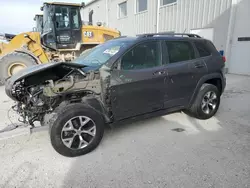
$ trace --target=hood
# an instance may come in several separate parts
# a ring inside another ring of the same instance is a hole
[[[92,71],[98,71],[101,67],[101,65],[96,65],[98,66],[87,66],[81,69],[85,72]]]
[[[81,58],[76,58],[73,62],[77,64],[85,65],[85,67],[81,70],[86,71],[96,71],[100,69],[100,67],[104,64],[100,64],[96,63],[98,64],[92,63],[90,63]]]
[[[8,78],[8,82],[10,79],[13,83],[14,82],[18,81],[26,77],[31,76],[43,71],[50,69],[64,66],[68,67],[77,68],[82,68],[87,67],[86,65],[74,63],[68,63],[62,62],[60,63],[49,63],[37,65],[31,66],[24,69],[20,71],[14,75]]]
[[[31,66],[24,69],[15,74],[7,79],[5,83],[5,90],[7,95],[9,96],[9,91],[10,93],[14,83],[21,80],[25,78],[29,80],[30,82],[31,83],[36,81],[36,80],[33,79],[37,79],[37,81],[37,82],[41,82],[47,79],[49,79],[50,75],[55,75],[53,76],[54,78],[58,77],[59,78],[64,76],[71,70],[69,69],[79,68],[83,69],[87,66],[86,65],[74,63],[67,63],[63,62],[59,63],[49,63],[38,65]]]

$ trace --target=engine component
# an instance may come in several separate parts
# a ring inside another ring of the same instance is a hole
[[[27,124],[34,125],[34,121],[43,121],[45,115],[50,113],[54,111],[54,109],[64,101],[78,102],[82,100],[82,98],[88,95],[99,95],[101,91],[100,86],[100,77],[99,72],[90,71],[86,73],[81,70],[82,65],[79,65],[58,63],[58,65],[44,65],[37,68],[36,74],[30,74],[28,69],[25,77],[23,73],[18,74],[11,78],[7,81],[6,92],[8,96],[17,101],[17,105],[15,106],[15,110],[21,117],[20,121]],[[61,72],[54,72],[55,68]]]

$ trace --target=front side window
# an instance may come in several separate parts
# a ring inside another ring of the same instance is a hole
[[[144,11],[148,10],[147,9],[147,0],[136,0],[136,13]]]
[[[70,28],[69,15],[69,9],[66,7],[56,7],[55,10],[56,24],[56,28],[59,29],[63,29]]]
[[[161,64],[161,54],[160,45],[158,42],[154,41],[155,42],[149,42],[141,44],[135,47],[124,55],[121,60],[121,69],[124,70],[132,70],[150,68],[162,65]]]
[[[169,4],[176,3],[178,1],[176,0],[161,0],[161,6],[168,5]]]
[[[167,41],[166,43],[168,50],[169,59],[169,63],[174,63],[183,61],[187,61],[195,58],[195,55],[194,50],[192,46],[189,42],[185,41]]]
[[[119,9],[119,14],[118,12],[119,16],[118,14],[119,18],[123,18],[127,16],[127,2],[126,1],[122,3],[121,3],[118,5]]]

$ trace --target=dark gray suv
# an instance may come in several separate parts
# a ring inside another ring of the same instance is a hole
[[[157,33],[155,34],[145,34],[134,37],[121,37],[107,42],[84,53],[72,63],[51,63],[28,68],[11,77],[6,83],[6,94],[18,103],[14,108],[22,117],[23,122],[30,124],[32,129],[36,129],[34,122],[39,120],[42,126],[49,125],[51,142],[56,151],[63,155],[72,157],[85,154],[96,148],[102,139],[105,124],[115,124],[123,122],[163,115],[177,111],[184,111],[191,116],[201,119],[208,119],[216,113],[219,107],[221,94],[223,93],[226,83],[224,72],[225,60],[210,41],[193,34],[181,34]]]

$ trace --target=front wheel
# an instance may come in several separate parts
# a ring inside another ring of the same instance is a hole
[[[97,113],[97,112],[81,103],[75,104],[70,104],[66,106],[63,110],[59,111],[56,119],[50,128],[50,137],[53,148],[59,153],[64,156],[70,157],[74,157],[86,154],[90,152],[96,148],[99,144],[102,139],[104,131],[104,121],[101,115]]]
[[[217,87],[211,84],[203,84],[195,100],[190,109],[187,110],[189,115],[193,116],[199,119],[208,119],[215,115],[219,107],[220,103],[220,93]]]

